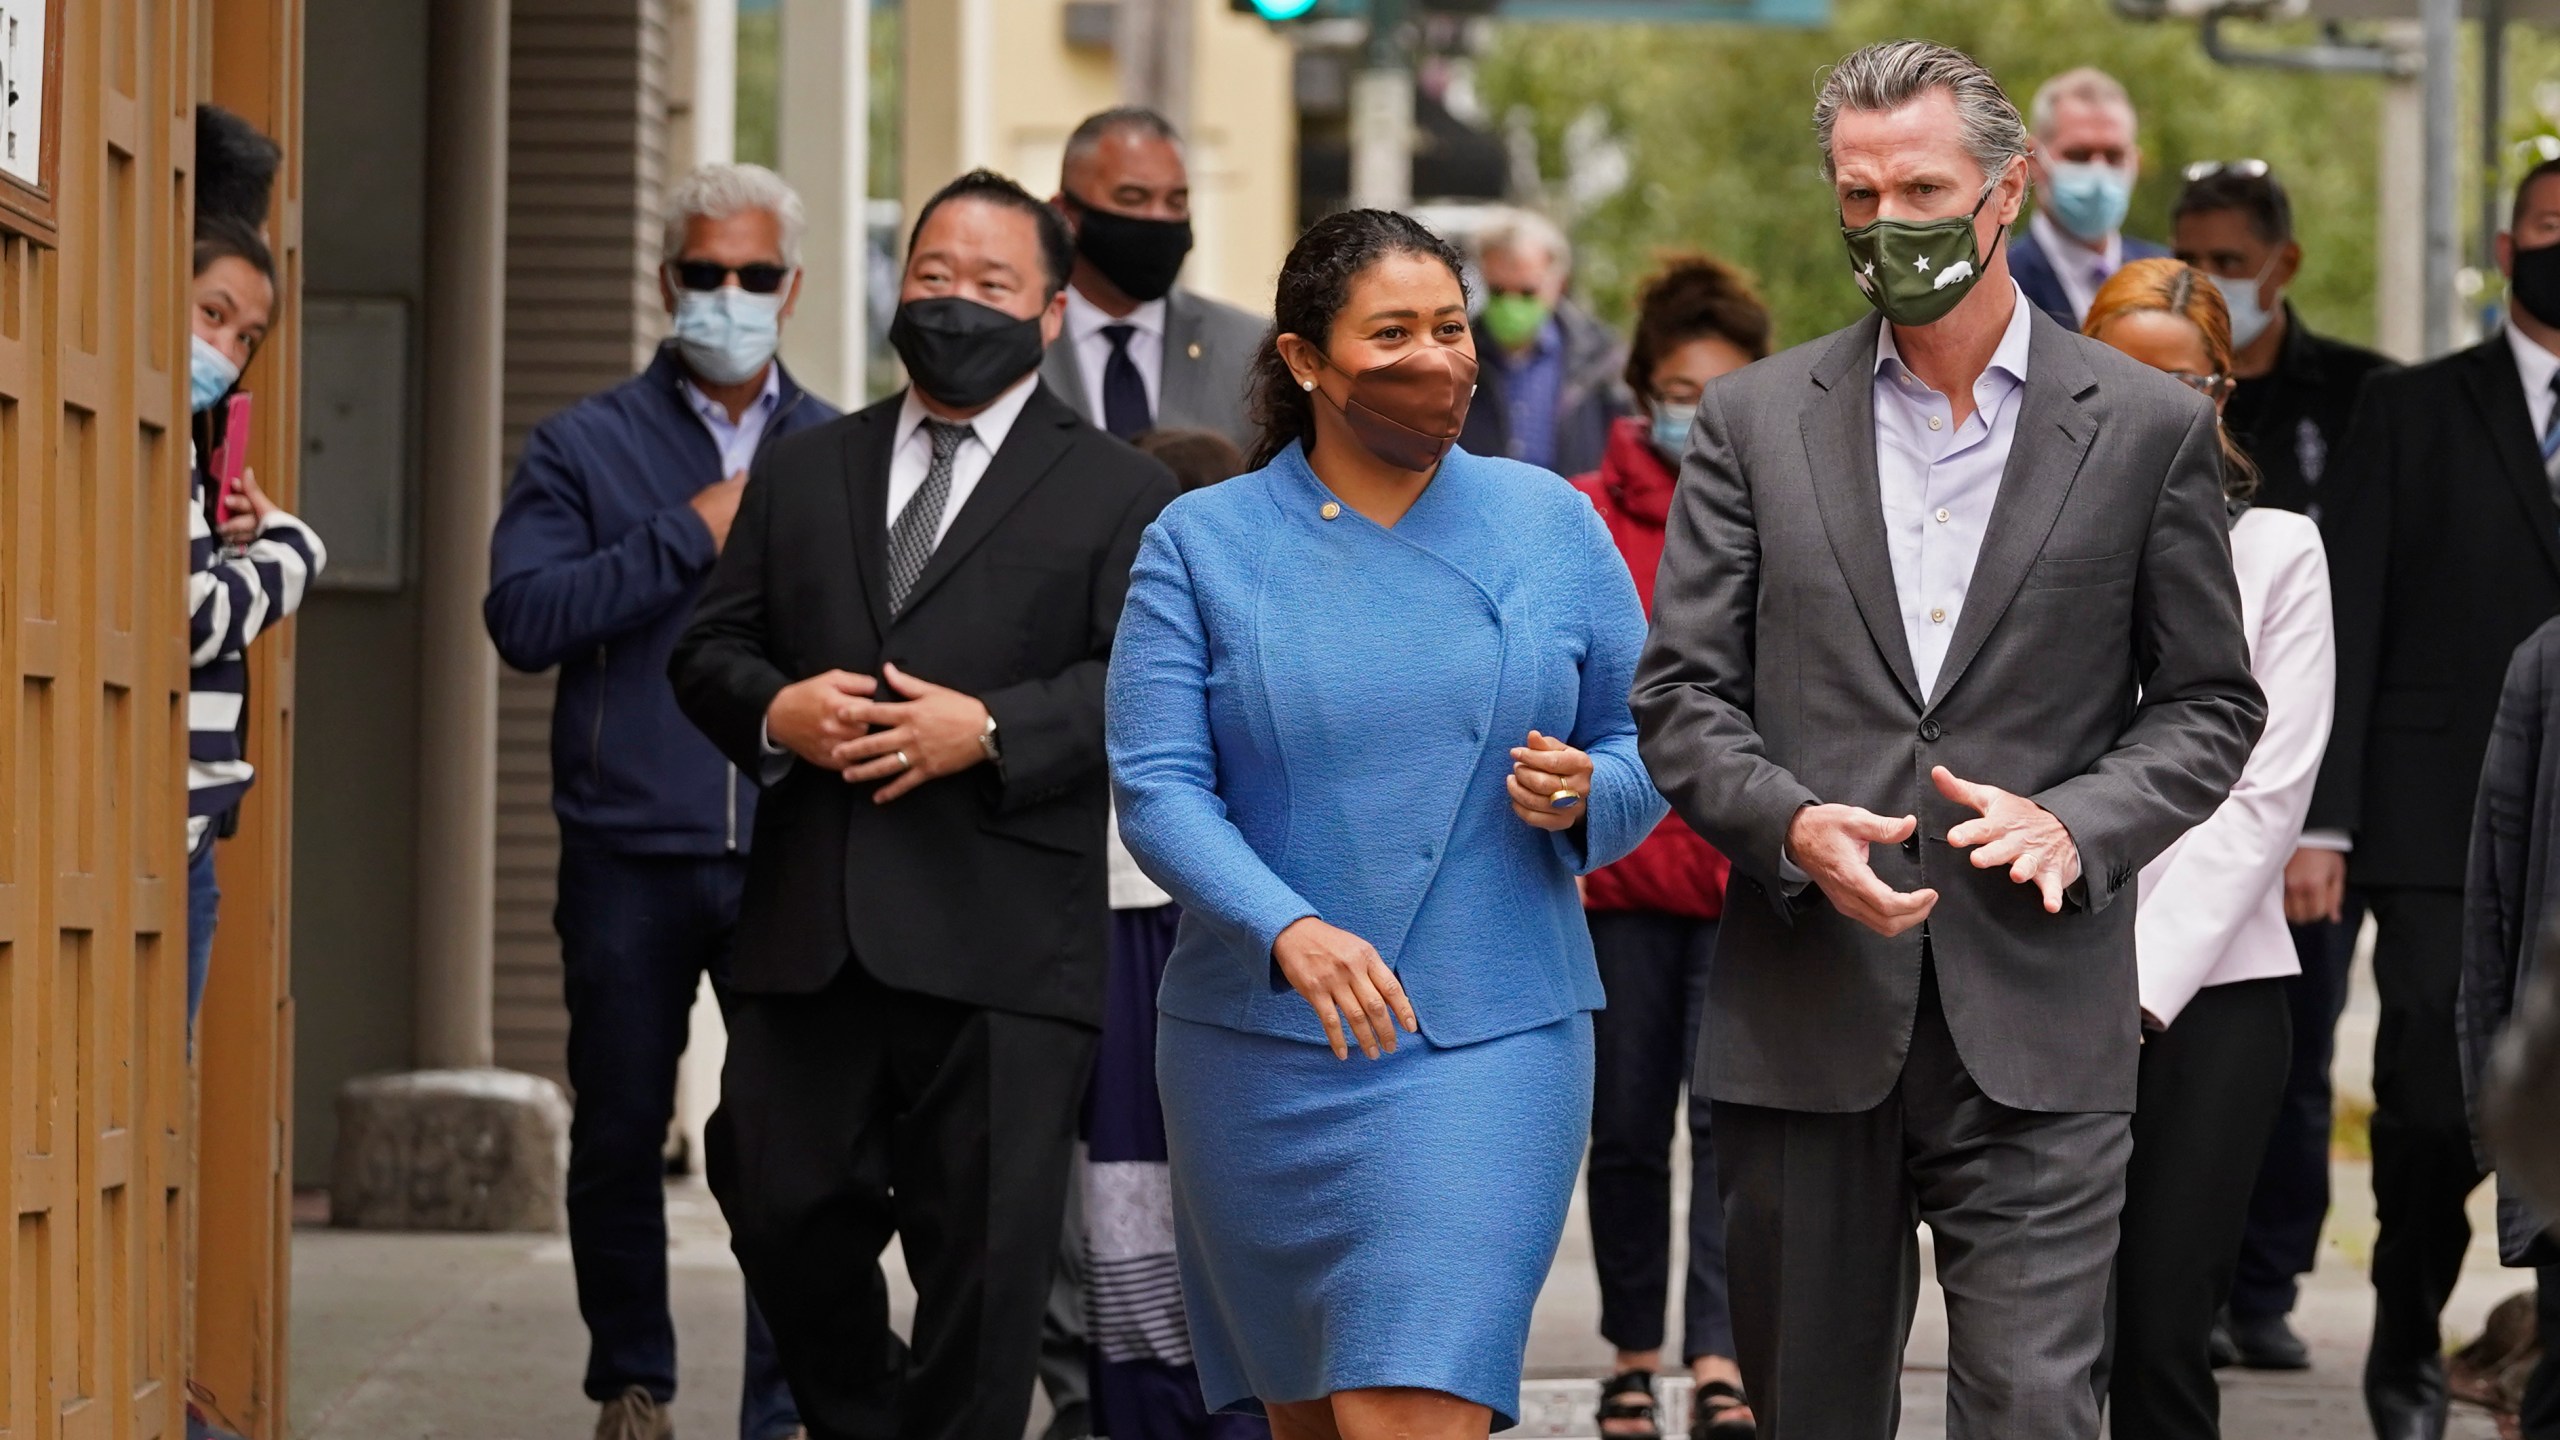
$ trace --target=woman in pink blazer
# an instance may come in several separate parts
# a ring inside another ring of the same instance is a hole
[[[2254,1180],[2282,1097],[2291,1047],[2289,1010],[2280,982],[2300,969],[2282,911],[2282,870],[2300,835],[2331,722],[2334,652],[2327,567],[2317,526],[2298,514],[2247,506],[2256,474],[2226,434],[2224,474],[2233,517],[2230,540],[2251,651],[2251,668],[2267,699],[2266,729],[2224,805],[2143,870],[2137,919],[2139,994],[2145,1035],[2118,1259],[2109,1398],[2115,1440],[2210,1440],[2219,1435],[2218,1392],[2208,1351],[2213,1323],[2228,1291]],[[2223,404],[2234,369],[2227,309],[2206,275],[2172,259],[2127,264],[2095,296],[2085,331]]]

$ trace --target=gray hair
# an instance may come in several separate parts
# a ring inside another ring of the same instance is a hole
[[[1822,151],[1825,178],[1835,175],[1832,145],[1837,118],[1844,111],[1886,112],[1907,105],[1933,90],[1947,90],[1956,105],[1964,146],[1989,181],[1999,179],[2029,148],[2027,130],[2016,108],[1988,71],[1970,56],[1954,48],[1926,41],[1906,40],[1872,44],[1840,61],[1825,77],[1814,110],[1814,125]]]
[[[1533,250],[1544,254],[1569,273],[1572,266],[1572,245],[1564,230],[1548,217],[1533,210],[1512,208],[1497,212],[1478,234],[1476,249],[1480,257],[1499,251],[1514,254]]]
[[[773,214],[778,224],[782,262],[797,269],[806,218],[801,198],[778,174],[762,165],[718,162],[700,166],[679,182],[667,196],[661,261],[673,262],[682,252],[690,222],[696,218],[722,220],[759,209]]]
[[[2097,68],[2084,66],[2056,75],[2039,86],[2030,103],[2029,114],[2033,135],[2041,139],[2052,136],[2057,109],[2064,103],[2079,103],[2115,109],[2124,115],[2130,128],[2139,122],[2128,90],[2112,76]]]
[[[1068,137],[1062,159],[1062,171],[1085,159],[1107,139],[1118,133],[1130,131],[1180,147],[1182,139],[1178,129],[1160,112],[1140,106],[1121,106],[1099,112],[1084,119]]]

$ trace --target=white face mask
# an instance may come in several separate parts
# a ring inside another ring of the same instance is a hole
[[[734,284],[707,291],[680,291],[674,316],[673,335],[688,366],[700,377],[716,384],[738,384],[755,376],[771,361],[778,347],[780,316],[786,293],[754,294]]]
[[[2271,257],[2257,277],[2236,279],[2219,276],[2210,277],[2224,299],[2230,317],[2232,346],[2235,351],[2244,350],[2266,331],[2282,304],[2280,294],[2275,306],[2262,305],[2258,297],[2264,281],[2275,265],[2275,258]]]

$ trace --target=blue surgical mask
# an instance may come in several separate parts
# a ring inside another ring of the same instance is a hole
[[[2210,277],[2223,298],[2229,315],[2232,347],[2236,351],[2245,349],[2265,332],[2276,313],[2275,308],[2260,304],[2258,296],[2268,270],[2262,270],[2257,277],[2235,279],[2218,276]],[[2266,269],[2271,270],[2275,261],[2271,258]]]
[[[1696,407],[1682,407],[1657,401],[1652,406],[1650,437],[1653,447],[1664,457],[1676,465],[1682,461],[1687,448]]]
[[[707,291],[679,291],[672,334],[686,363],[698,377],[716,384],[736,384],[754,377],[771,361],[777,349],[784,292],[758,295],[733,284]]]
[[[2061,227],[2077,238],[2095,244],[2116,233],[2128,212],[2133,183],[2127,171],[2101,163],[2056,162],[2049,166],[2050,181],[2040,198]]]
[[[240,368],[218,349],[199,336],[191,336],[191,413],[201,413],[210,409],[228,393],[240,378]]]

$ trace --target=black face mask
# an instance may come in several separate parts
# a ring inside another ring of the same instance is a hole
[[[1144,218],[1098,209],[1070,196],[1067,200],[1079,217],[1076,233],[1076,251],[1124,294],[1142,303],[1160,299],[1170,291],[1195,240],[1189,219],[1175,221]]]
[[[2524,311],[2543,324],[2560,327],[2560,242],[2535,249],[2518,249],[2513,252],[2511,283],[2511,295]]]
[[[979,302],[953,296],[911,300],[899,305],[888,336],[916,387],[931,398],[955,409],[972,409],[991,401],[1040,364],[1044,349],[1040,317],[1018,318]]]

